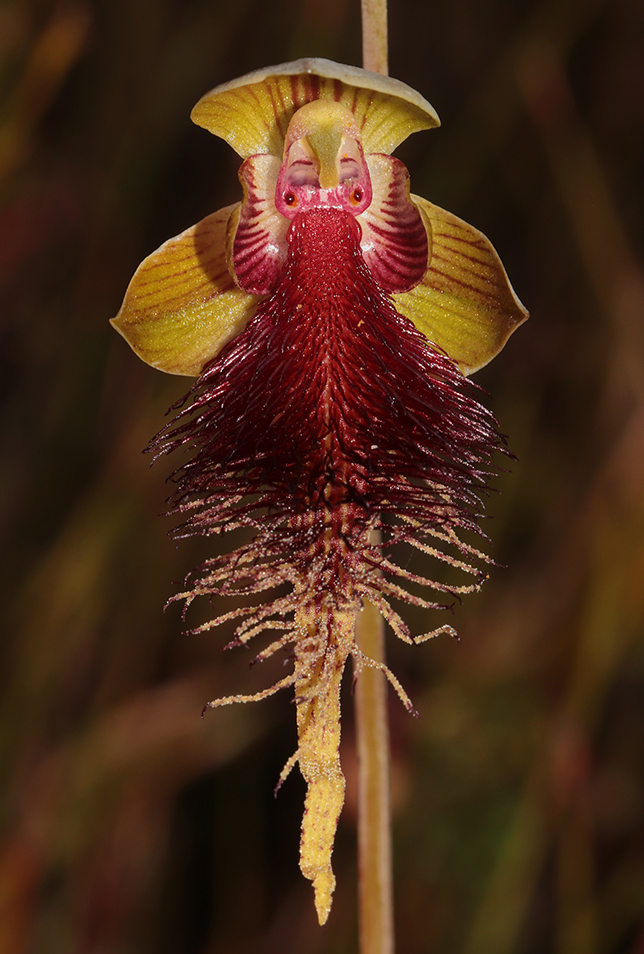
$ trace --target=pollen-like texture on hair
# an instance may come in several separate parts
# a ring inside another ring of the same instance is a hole
[[[477,589],[484,577],[485,558],[473,547],[469,531],[478,532],[478,519],[493,452],[504,447],[492,416],[477,400],[475,388],[447,356],[434,348],[409,320],[399,314],[366,265],[360,246],[360,226],[350,214],[338,208],[317,208],[297,214],[289,227],[287,257],[277,286],[246,326],[205,369],[175,418],[156,438],[151,448],[158,454],[184,447],[191,456],[175,473],[174,509],[184,517],[177,535],[220,534],[244,528],[246,543],[201,565],[178,596],[188,606],[198,595],[235,597],[231,610],[199,627],[206,630],[231,619],[237,620],[233,644],[245,644],[261,634],[270,634],[256,657],[261,660],[286,647],[294,658],[294,671],[264,693],[214,700],[213,706],[263,697],[285,686],[294,685],[298,716],[298,749],[282,776],[298,761],[308,785],[299,864],[314,883],[319,919],[326,920],[334,884],[329,857],[345,789],[338,757],[340,680],[347,658],[369,665],[354,642],[354,617],[365,599],[377,607],[400,639],[413,639],[399,612],[403,603],[429,608],[448,607],[465,592]],[[437,580],[416,574],[394,559],[404,543],[421,551],[436,562]],[[465,574],[460,585],[441,583],[441,565],[459,568]],[[408,709],[412,705],[394,676],[385,670]]]

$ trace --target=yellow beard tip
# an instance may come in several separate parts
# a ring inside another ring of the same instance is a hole
[[[335,878],[331,869],[329,868],[317,875],[314,880],[315,905],[319,923],[321,926],[325,924],[328,918],[330,912],[332,901],[332,896],[335,886]]]

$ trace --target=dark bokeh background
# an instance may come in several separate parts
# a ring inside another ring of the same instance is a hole
[[[273,801],[272,786],[295,744],[294,712],[287,696],[198,718],[206,699],[269,684],[270,670],[249,672],[244,652],[221,654],[222,635],[183,636],[177,607],[161,612],[177,581],[205,552],[203,541],[175,546],[166,537],[164,464],[151,469],[141,451],[187,383],[141,365],[109,325],[137,263],[164,240],[239,195],[234,153],[188,121],[191,106],[208,88],[257,67],[312,54],[360,64],[358,0],[77,0],[3,0],[0,10],[0,320],[2,595],[2,839],[0,851],[0,951],[4,954],[342,954],[356,951],[355,762],[348,692],[342,757],[350,785],[335,855],[339,889],[327,928],[315,924],[311,890],[296,868],[303,786],[296,772]],[[418,192],[480,227],[493,241],[532,317],[479,379],[519,459],[489,502],[491,551],[499,565],[483,593],[457,610],[461,644],[443,638],[414,650],[390,641],[389,659],[422,713],[415,721],[391,698],[398,954],[643,954],[644,935],[644,281],[641,269],[644,153],[644,7],[640,0],[393,0],[390,18],[392,74],[418,88],[442,115],[443,129],[417,135],[400,150]],[[410,619],[418,633],[429,625],[418,612]]]

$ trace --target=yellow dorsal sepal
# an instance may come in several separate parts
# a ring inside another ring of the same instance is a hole
[[[440,122],[434,109],[420,94],[405,84],[389,77],[319,58],[309,58],[262,69],[221,85],[210,91],[197,103],[191,114],[194,122],[225,140],[244,158],[259,153],[270,153],[281,158],[289,122],[296,111],[308,103],[318,100],[337,102],[349,109],[355,118],[362,140],[365,152],[391,152],[413,132],[438,126]]]

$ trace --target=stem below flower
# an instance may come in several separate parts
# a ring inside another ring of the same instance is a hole
[[[386,678],[381,670],[363,667],[356,684],[355,712],[358,762],[358,863],[360,954],[394,954],[389,738],[386,699]],[[388,49],[387,0],[361,0],[363,43],[363,68],[388,76]],[[382,616],[372,604],[366,601],[356,620],[356,641],[364,654],[378,662],[385,663],[384,624]]]
[[[388,44],[387,21],[387,0],[361,0],[362,10],[363,60],[363,68],[370,71],[388,75]]]
[[[382,671],[364,666],[358,675],[355,698],[358,767],[358,861],[360,954],[394,954],[393,911],[389,750],[386,698],[386,680]],[[364,655],[384,663],[384,628],[382,616],[368,601],[356,619],[356,641]]]

